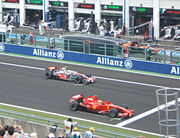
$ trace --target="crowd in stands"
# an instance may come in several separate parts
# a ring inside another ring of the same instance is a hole
[[[64,127],[62,133],[58,136],[57,137],[56,130],[58,126],[59,125],[54,124],[50,129],[49,131],[50,131],[48,136],[45,138],[95,138],[94,134],[95,130],[93,127],[89,127],[89,130],[87,130],[83,132],[82,131],[80,132],[78,128],[78,124],[77,122],[73,122],[71,118],[68,118],[68,119],[64,121]],[[34,133],[26,134],[21,126],[22,125],[15,125],[11,126],[7,125],[3,126],[0,125],[0,138],[36,138],[40,137],[40,138],[42,137],[37,135],[39,134],[32,132]],[[144,136],[140,136],[137,138],[145,138]]]
[[[64,121],[64,127],[62,133],[58,136],[57,137],[56,130],[58,126],[59,125],[54,124],[49,130],[49,135],[45,138],[94,138],[94,134],[92,133],[96,130],[92,127],[90,127],[88,131],[87,129],[86,132],[79,132],[78,125],[78,123],[76,122],[72,122],[72,120],[73,119],[69,118],[68,119]],[[4,126],[0,125],[0,138],[38,138],[38,134],[34,132],[29,134],[25,133],[21,125],[15,125],[11,126],[7,125]],[[39,137],[41,138],[40,135]]]
[[[25,134],[21,126],[19,125],[10,126],[6,125],[7,126],[2,127],[4,126],[0,126],[0,138],[25,138]]]

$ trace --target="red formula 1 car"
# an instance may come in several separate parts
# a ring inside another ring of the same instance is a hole
[[[78,94],[78,95],[73,96],[69,99],[71,111],[72,110],[74,111],[79,109],[84,110],[86,110],[102,114],[108,114],[110,118],[120,117],[124,118],[125,117],[130,117],[134,114],[134,110],[129,109],[127,106],[118,106],[113,104],[108,101],[107,102],[100,100],[102,99],[97,99],[97,97],[96,95],[92,96],[89,96],[85,98],[84,97],[82,94]]]
[[[48,67],[46,70],[45,68],[45,72],[46,78],[51,79],[57,79],[61,80],[72,81],[78,84],[87,83],[93,83],[95,80],[94,76],[93,78],[91,74],[82,74],[75,71],[69,70],[67,70],[67,67],[61,67],[52,66]]]

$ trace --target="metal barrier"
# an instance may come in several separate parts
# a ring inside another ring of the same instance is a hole
[[[37,36],[18,34],[0,33],[0,42],[19,45],[22,46],[28,46],[30,47],[51,49],[62,50],[78,52],[90,54],[95,54],[109,56],[124,58],[139,60],[154,62],[160,62],[166,64],[180,64],[180,51],[174,50],[158,49],[154,46],[149,46],[145,45],[143,46],[138,46],[131,43],[122,44],[123,41],[120,39],[116,39],[116,41],[110,41],[110,39],[106,40],[107,39],[103,38],[102,39],[102,43],[98,42],[98,43],[91,41],[87,41],[71,39],[53,38],[49,37]],[[104,44],[103,42],[104,40],[105,42]]]
[[[156,90],[156,95],[158,107],[159,126],[161,137],[165,137],[169,138],[170,137],[174,137],[179,138],[180,136],[180,123],[179,112],[180,108],[179,103],[179,94],[180,90],[175,88],[163,88],[165,89],[160,89]]]
[[[37,124],[44,125],[52,126],[53,124],[57,124],[59,128],[64,128],[64,123],[54,119],[46,118],[34,115],[29,115],[13,111],[11,111],[3,109],[0,108],[0,116],[6,118],[12,118],[20,120],[26,122],[33,122]],[[138,138],[138,136],[128,135],[129,134],[118,133],[114,132],[101,129],[96,128],[96,130],[95,135],[100,136],[107,137],[111,137],[115,138],[119,137],[130,138]],[[78,124],[78,128],[81,130],[88,130],[89,128],[89,126],[82,125]]]

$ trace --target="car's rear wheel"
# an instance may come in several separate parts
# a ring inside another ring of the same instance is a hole
[[[79,76],[75,78],[74,82],[77,84],[82,84],[83,82],[83,77],[81,76]]]
[[[52,79],[53,77],[53,72],[48,69],[45,70],[45,75],[47,79]]]
[[[118,113],[118,110],[115,108],[113,108],[109,110],[109,115],[108,113],[109,117],[113,118],[117,117]]]
[[[73,101],[75,102],[70,103],[70,109],[74,111],[78,110],[79,109],[79,105],[78,101]]]

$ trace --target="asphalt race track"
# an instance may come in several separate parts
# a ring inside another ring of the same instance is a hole
[[[110,70],[87,67],[76,65],[71,65],[60,63],[55,63],[47,61],[28,59],[10,56],[0,55],[0,102],[47,111],[81,118],[85,119],[94,120],[100,122],[104,122],[110,124],[117,124],[129,119],[117,120],[115,119],[113,120],[108,117],[104,115],[93,114],[79,111],[75,112],[70,110],[68,102],[70,96],[75,95],[81,93],[85,96],[93,95],[98,94],[101,99],[105,100],[109,100],[113,103],[119,105],[124,104],[129,105],[129,107],[135,110],[135,116],[136,116],[157,107],[157,104],[155,90],[156,90],[162,87],[169,87],[178,88],[180,83],[180,79],[174,79],[144,75],[137,74]],[[92,74],[97,77],[95,84],[83,85],[76,85],[72,82],[45,79],[44,73],[43,69],[51,65],[62,66],[67,65],[69,69],[84,73],[88,73]],[[158,120],[158,116],[157,112],[150,115],[135,121],[131,123],[124,126],[125,127],[156,133],[159,133]],[[23,65],[26,67],[20,67],[12,65],[6,65],[1,63],[9,63],[19,65]],[[29,67],[36,67],[34,68],[27,68]]]

